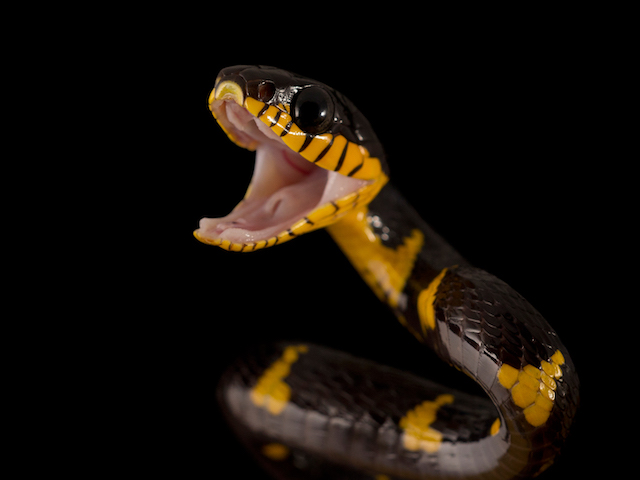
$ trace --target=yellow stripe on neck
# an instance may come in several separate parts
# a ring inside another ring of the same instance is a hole
[[[361,208],[347,215],[339,222],[328,227],[329,232],[335,241],[379,299],[386,302],[392,307],[397,307],[402,301],[402,292],[413,268],[417,255],[421,249],[424,241],[424,236],[420,230],[416,229],[412,230],[410,236],[403,239],[403,243],[395,249],[385,246],[379,236],[374,233],[369,223],[367,208]]]

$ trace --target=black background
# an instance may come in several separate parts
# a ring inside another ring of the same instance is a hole
[[[111,446],[114,458],[133,458],[141,471],[171,472],[179,476],[209,476],[232,466],[235,478],[264,478],[227,429],[215,402],[215,381],[228,363],[250,344],[285,338],[325,344],[458,386],[467,386],[461,375],[422,350],[372,294],[325,232],[315,232],[278,247],[250,254],[234,254],[198,243],[191,235],[201,217],[225,215],[241,198],[251,175],[253,154],[233,145],[215,123],[205,104],[218,70],[228,65],[257,63],[278,66],[330,84],[347,95],[369,119],[386,149],[393,182],[430,224],[475,265],[494,273],[524,295],[551,322],[570,352],[581,377],[583,404],[564,454],[544,476],[550,480],[595,470],[583,457],[594,449],[592,431],[600,416],[601,382],[592,372],[600,365],[593,355],[594,287],[598,282],[592,259],[596,187],[584,174],[595,145],[588,127],[592,118],[589,80],[593,67],[587,60],[591,46],[555,29],[516,36],[517,24],[508,34],[452,31],[437,35],[408,34],[376,36],[366,29],[356,34],[322,32],[322,41],[308,41],[306,32],[243,26],[233,16],[178,19],[165,16],[120,58],[106,47],[110,67],[102,72],[109,86],[100,107],[116,117],[100,135],[104,169],[113,184],[96,205],[110,228],[106,245],[96,246],[93,255],[104,257],[107,274],[115,269],[122,280],[109,286],[99,300],[109,318],[91,329],[108,351],[98,370],[113,388],[104,388],[104,415],[121,440]]]

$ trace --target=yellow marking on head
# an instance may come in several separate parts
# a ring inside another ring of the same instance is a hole
[[[244,106],[253,116],[257,117],[259,112],[261,111],[265,104],[265,103],[257,100],[251,97],[247,97],[245,100]]]
[[[244,93],[242,87],[235,82],[228,80],[219,83],[211,93],[209,99],[209,105],[215,100],[232,100],[239,105],[243,105]]]
[[[414,229],[409,237],[404,238],[403,244],[394,249],[385,246],[380,237],[373,233],[367,217],[367,211],[363,208],[347,216],[340,222],[330,226],[328,230],[332,237],[379,299],[386,302],[393,307],[397,307],[400,301],[402,292],[424,241],[424,237],[421,231]]]
[[[336,170],[342,174],[346,175],[354,169],[363,163],[367,152],[365,148],[349,141],[347,144],[346,150],[343,155],[342,162],[339,169]]]
[[[539,426],[545,423],[550,415],[555,399],[555,392],[557,385],[555,379],[559,379],[563,374],[560,365],[564,364],[565,360],[561,352],[557,350],[547,361],[542,361],[539,368],[527,364],[519,370],[507,364],[503,364],[498,371],[497,377],[500,384],[510,391],[513,402],[523,410],[527,422],[534,426]]]
[[[380,160],[376,157],[372,157],[368,154],[364,157],[364,161],[363,165],[359,171],[353,175],[353,178],[364,179],[369,179],[378,178],[382,173],[382,165]]]
[[[291,365],[298,360],[299,354],[308,352],[307,345],[287,346],[281,357],[277,360],[268,368],[267,368],[250,393],[250,398],[255,405],[263,408],[273,415],[279,415],[284,409],[291,396],[291,388],[283,381],[290,373]]]
[[[335,170],[337,167],[339,159],[344,149],[348,143],[347,139],[343,135],[338,135],[333,138],[333,143],[327,147],[328,149],[324,155],[318,160],[314,162],[317,165],[328,170]]]
[[[261,451],[263,455],[272,460],[277,461],[282,461],[286,459],[290,454],[290,449],[286,446],[282,444],[278,443],[270,443],[262,446]]]
[[[330,145],[333,139],[333,135],[330,133],[325,134],[321,134],[314,136],[310,143],[306,147],[305,149],[299,152],[304,158],[311,162],[315,162],[320,154]]]
[[[434,304],[438,288],[448,269],[444,268],[431,282],[428,287],[420,292],[417,303],[420,322],[424,334],[426,335],[428,329],[435,330],[435,313]]]
[[[295,152],[299,152],[304,158],[328,170],[335,170],[344,175],[350,175],[357,179],[370,180],[379,178],[382,173],[382,166],[379,158],[370,156],[368,150],[364,147],[348,141],[344,136],[340,135],[335,136],[329,133],[316,135],[304,149],[300,151],[305,142],[307,135],[294,122],[285,134],[285,128],[293,118],[285,106],[279,103],[279,107],[269,106],[259,118],[264,123],[272,129],[276,134],[280,135],[284,143]],[[264,109],[265,103],[247,96],[243,106],[252,114],[257,117],[260,112]],[[274,125],[278,111],[280,116]],[[321,159],[317,158],[326,150]]]
[[[404,431],[403,438],[403,444],[406,449],[412,451],[422,450],[429,453],[433,453],[438,451],[441,445],[442,439],[442,433],[434,429],[430,425],[437,419],[437,411],[442,405],[452,403],[454,399],[453,395],[447,394],[441,394],[433,401],[426,401],[420,404],[410,411],[400,420],[399,425]]]
[[[273,130],[287,146],[307,160],[323,168],[336,171],[340,174],[350,176],[355,179],[368,180],[366,184],[354,192],[318,207],[287,229],[270,238],[248,243],[232,243],[227,240],[203,237],[196,229],[194,236],[203,243],[220,247],[228,251],[241,252],[251,252],[288,241],[294,237],[335,223],[345,215],[367,205],[388,181],[388,177],[382,170],[382,165],[379,158],[371,156],[365,147],[347,141],[344,136],[327,133],[313,136],[309,143],[307,134],[292,122],[292,116],[287,105],[270,105],[265,108],[266,104],[251,97],[245,97],[242,106],[254,116]],[[218,84],[209,97],[209,103],[225,98],[234,100],[239,104],[244,94],[236,82],[226,81]],[[259,144],[256,140],[246,144],[234,136],[217,117],[213,107],[212,112],[219,125],[234,143],[249,150],[255,150]],[[244,198],[250,194],[250,184]]]
[[[271,126],[275,120],[277,113],[281,111],[275,106],[271,105],[267,109],[265,113],[259,118],[262,122],[268,126]]]
[[[279,118],[276,124],[271,127],[272,131],[278,135],[281,135],[287,125],[291,119],[291,116],[287,113],[281,111],[280,117]]]
[[[285,136],[281,137],[285,144],[294,151],[297,152],[301,149],[306,139],[306,133],[304,132],[294,123],[291,126],[288,132]]]
[[[490,434],[493,436],[497,435],[499,432],[501,424],[500,418],[496,418],[496,419],[493,423],[490,429]]]

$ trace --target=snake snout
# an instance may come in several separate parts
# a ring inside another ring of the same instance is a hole
[[[236,80],[225,80],[218,83],[210,95],[209,101],[210,109],[212,103],[216,100],[231,100],[241,106],[244,104],[244,88]]]

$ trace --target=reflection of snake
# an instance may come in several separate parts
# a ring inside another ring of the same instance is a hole
[[[383,150],[366,119],[347,98],[324,84],[270,67],[240,66],[222,69],[209,100],[211,112],[234,143],[257,152],[253,177],[245,197],[227,217],[202,220],[195,235],[200,241],[232,251],[253,251],[280,243],[324,226],[380,300],[388,304],[407,330],[444,360],[474,379],[486,392],[491,401],[450,390],[414,376],[321,347],[304,344],[282,344],[265,348],[235,364],[224,376],[219,390],[223,408],[234,430],[276,478],[387,479],[452,478],[502,479],[534,476],[551,465],[567,435],[578,404],[578,380],[573,363],[553,329],[529,303],[505,283],[482,270],[472,267],[425,223],[390,184]],[[313,291],[322,296],[322,279],[318,279]]]

